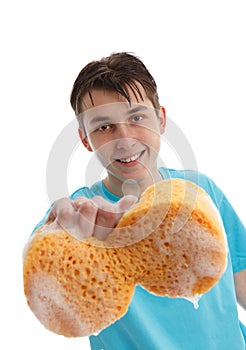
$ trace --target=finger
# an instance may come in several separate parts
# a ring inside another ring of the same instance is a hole
[[[63,198],[59,199],[55,202],[51,208],[50,212],[45,222],[46,223],[51,223],[56,219],[57,215],[57,210],[60,204],[66,201],[67,200],[69,199],[67,198]]]
[[[96,196],[92,198],[92,202],[99,208],[103,210],[108,211],[115,212],[115,204],[110,202],[102,197],[100,196]]]
[[[121,218],[124,214],[126,212],[138,201],[138,198],[135,196],[131,195],[127,195],[119,200],[115,205],[116,206],[116,210],[117,216],[116,223],[117,225]]]
[[[77,238],[79,239],[83,239],[83,238],[92,236],[94,232],[94,228],[96,220],[98,208],[96,207],[92,201],[86,198],[83,198],[76,202],[76,205],[78,209],[76,215],[76,223],[75,228],[76,232],[75,233]]]
[[[122,213],[122,214],[130,209],[133,205],[137,203],[138,199],[138,197],[132,195],[128,195],[123,197],[114,205],[116,206],[116,210],[118,213]]]
[[[117,218],[116,210],[115,204],[109,202],[101,197],[94,197],[93,199],[93,203],[95,203],[98,207],[97,215],[94,229],[94,233],[93,235],[97,238],[101,240],[105,240],[110,232],[113,230],[116,224]]]
[[[70,228],[74,226],[75,218],[75,208],[73,202],[68,198],[62,198],[55,204],[53,212],[56,217],[55,221],[65,230]]]
[[[93,235],[98,239],[101,240],[105,240],[107,237],[113,230],[116,225],[117,219],[117,214],[112,212],[109,212],[99,209],[97,213],[96,222],[94,227],[94,231]]]
[[[45,224],[49,224],[53,222],[54,221],[56,217],[53,211],[53,208],[51,208],[51,209],[46,220],[45,219]]]
[[[95,228],[94,232],[94,236],[101,240],[105,240],[107,237],[113,230],[126,210],[128,210],[137,202],[138,198],[135,196],[130,195],[124,197],[114,204],[107,201],[100,197],[94,197],[93,199],[94,203],[98,205],[98,210]]]

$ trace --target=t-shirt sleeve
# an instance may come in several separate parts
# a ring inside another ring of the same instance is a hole
[[[244,225],[233,207],[225,195],[217,185],[210,178],[203,174],[201,174],[200,177],[202,187],[204,188],[211,197],[218,209],[220,213],[223,222],[227,237],[228,245],[232,262],[233,273],[246,269],[246,229]]]
[[[227,237],[228,245],[232,263],[233,273],[246,269],[246,229],[244,225],[238,215],[221,189],[216,185],[212,179],[203,173],[199,173],[199,179],[198,183],[209,195],[213,201],[220,213],[223,223]],[[190,179],[195,182],[193,172],[188,172],[187,179]]]
[[[244,225],[240,219],[232,206],[226,197],[224,196],[219,209],[220,211],[226,233],[232,262],[233,272],[235,273],[240,271],[246,269],[246,229]]]

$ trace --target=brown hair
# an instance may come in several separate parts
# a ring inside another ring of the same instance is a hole
[[[88,93],[93,104],[91,92],[94,89],[102,89],[112,91],[116,91],[124,97],[125,97],[128,102],[131,103],[130,97],[128,91],[129,88],[134,94],[137,100],[139,97],[143,101],[143,97],[139,89],[138,84],[140,84],[144,89],[147,96],[152,103],[155,109],[159,109],[160,106],[157,91],[157,87],[155,81],[141,60],[132,54],[125,52],[114,53],[107,57],[105,57],[98,61],[93,61],[85,66],[80,72],[74,83],[70,98],[71,105],[74,110],[76,115],[79,115],[82,111],[82,99],[85,94]]]

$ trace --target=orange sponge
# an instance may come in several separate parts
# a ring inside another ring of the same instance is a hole
[[[53,230],[52,225],[45,225],[35,232],[26,247],[24,254],[24,290],[30,308],[44,326],[55,333],[70,337],[88,336],[105,328],[123,316],[127,311],[137,284],[141,285],[150,292],[160,296],[196,298],[210,290],[220,279],[225,269],[227,260],[227,244],[221,219],[212,201],[205,191],[191,182],[179,179],[163,180],[149,188],[142,194],[140,201],[122,217],[118,225],[105,241],[100,241],[93,237],[79,241],[63,230]]]

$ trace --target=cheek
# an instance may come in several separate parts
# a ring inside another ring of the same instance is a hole
[[[143,134],[142,135],[142,141],[151,149],[156,152],[159,152],[160,148],[161,141],[160,136],[160,134],[156,131],[149,131],[151,130],[147,131]]]
[[[100,137],[96,136],[95,136],[93,133],[89,135],[88,138],[89,141],[92,149],[95,153],[96,152],[102,148],[105,143],[105,141],[99,136]]]
[[[97,156],[101,161],[103,164],[108,163],[108,160],[111,159],[111,156],[113,152],[114,146],[114,142],[109,140],[101,140],[97,139],[96,141],[92,142],[93,150]]]
[[[154,141],[151,146],[152,146],[152,151],[155,155],[155,157],[157,157],[160,151],[161,146],[159,137],[158,139],[154,140],[152,141]]]

